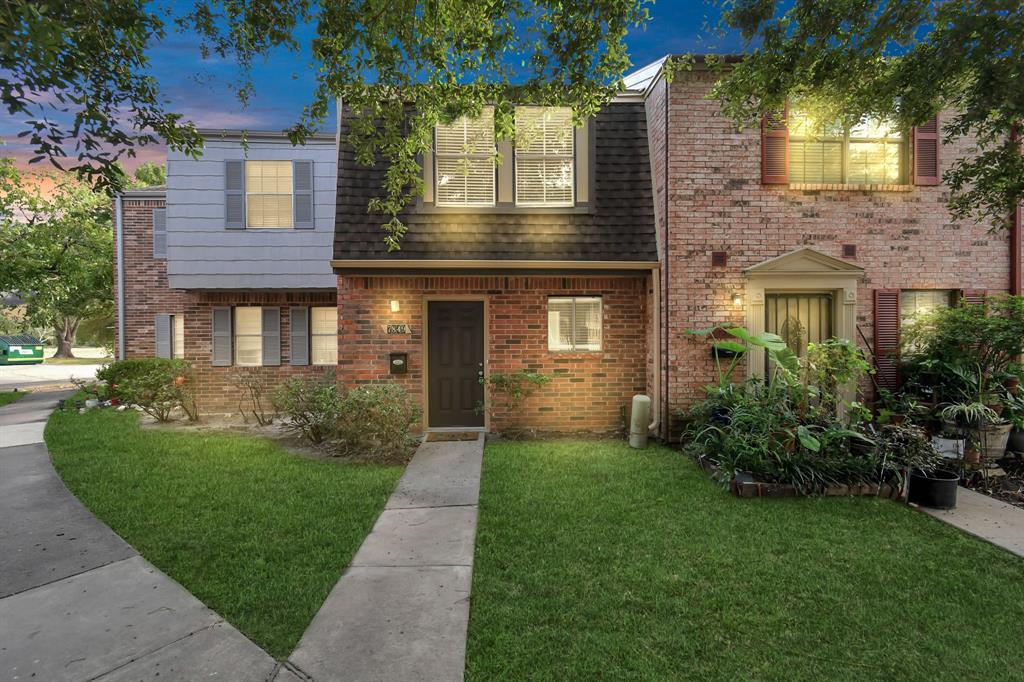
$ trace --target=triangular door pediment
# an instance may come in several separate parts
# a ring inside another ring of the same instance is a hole
[[[798,273],[807,274],[838,274],[855,275],[863,273],[863,269],[846,261],[838,259],[808,247],[804,247],[765,261],[744,270],[746,274]]]

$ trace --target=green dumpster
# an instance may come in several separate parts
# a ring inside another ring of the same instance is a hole
[[[42,340],[26,335],[12,335],[10,336],[0,336],[0,365],[21,364],[37,364],[42,363],[44,358]]]

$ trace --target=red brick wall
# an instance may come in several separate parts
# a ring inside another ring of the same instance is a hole
[[[155,352],[155,315],[160,314],[182,314],[189,304],[190,296],[186,291],[168,289],[166,260],[153,259],[152,224],[152,210],[166,206],[163,197],[156,199],[122,198],[124,268],[125,286],[125,344],[124,355],[128,358],[153,356]],[[117,286],[116,255],[115,250],[115,287]],[[119,301],[115,291],[115,307]]]
[[[669,325],[668,372],[671,409],[678,409],[700,395],[700,387],[712,380],[714,368],[704,344],[686,335],[684,330],[722,324],[745,324],[744,310],[729,303],[730,292],[744,289],[743,269],[805,245],[839,258],[842,244],[857,244],[856,264],[866,270],[858,291],[858,325],[869,340],[873,336],[872,293],[876,288],[965,289],[1007,290],[1009,271],[1008,237],[989,234],[987,225],[951,221],[946,205],[948,190],[944,187],[915,187],[900,192],[832,191],[804,191],[760,184],[760,139],[758,129],[739,132],[721,112],[718,102],[705,98],[714,76],[705,72],[678,75],[672,84],[669,117],[669,251],[666,265],[670,288],[667,299]],[[970,140],[941,147],[943,165],[968,152]],[[711,268],[710,255],[715,249],[728,252],[728,267]]]
[[[551,375],[554,379],[524,403],[514,425],[556,431],[614,431],[622,426],[622,412],[634,394],[646,392],[646,307],[649,277],[557,277],[541,276],[381,277],[341,276],[338,284],[339,330],[339,379],[349,384],[395,382],[402,385],[422,404],[424,358],[423,354],[424,302],[426,296],[481,296],[487,299],[487,326],[486,353],[489,372],[511,372],[524,368]],[[602,296],[603,313],[603,351],[587,353],[550,352],[547,348],[547,297],[551,295]],[[391,375],[388,371],[389,352],[408,352],[410,369],[406,375]],[[383,326],[390,321],[411,324],[411,336],[385,335]],[[499,430],[511,424],[508,414],[497,413],[490,427]],[[400,313],[391,313],[390,300],[399,300]]]
[[[125,271],[125,358],[152,357],[155,352],[155,316],[159,314],[183,315],[185,332],[184,355],[196,370],[199,411],[207,414],[236,412],[238,408],[239,392],[230,379],[235,367],[212,367],[211,309],[216,306],[262,305],[281,307],[281,366],[250,368],[266,376],[270,386],[275,385],[287,377],[299,375],[320,375],[327,371],[333,376],[336,368],[317,366],[290,366],[289,327],[288,305],[335,306],[335,292],[203,292],[167,288],[166,261],[152,258],[152,209],[164,207],[164,199],[123,199]]]

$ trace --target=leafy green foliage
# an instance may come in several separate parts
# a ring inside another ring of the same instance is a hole
[[[956,159],[943,178],[951,189],[949,206],[954,217],[985,219],[997,227],[1006,227],[1013,212],[1024,199],[1024,157],[1013,135],[1024,119],[1024,101],[1020,96],[1020,82],[1024,74],[1024,4],[1007,0],[925,0],[846,2],[823,0],[729,0],[721,3],[723,28],[739,31],[750,49],[745,59],[724,72],[713,94],[722,100],[725,113],[742,126],[757,125],[765,112],[781,109],[787,99],[799,99],[823,118],[853,124],[866,115],[893,120],[904,130],[927,121],[940,110],[953,109],[953,118],[944,120],[943,131],[946,143],[968,134],[976,139],[976,152]]]
[[[150,162],[145,162],[136,168],[130,181],[131,186],[139,188],[153,187],[157,187],[166,185],[166,166]]]
[[[523,369],[508,373],[498,372],[493,372],[485,379],[481,377],[480,381],[489,389],[489,398],[487,406],[492,418],[499,413],[511,422],[515,421],[520,412],[519,408],[526,399],[553,379],[550,375]],[[517,426],[511,425],[505,431],[510,435],[516,430]]]
[[[323,126],[332,107],[340,96],[353,117],[348,138],[360,163],[368,165],[380,158],[388,163],[385,187],[369,208],[382,217],[388,247],[396,250],[406,229],[397,215],[423,189],[418,156],[431,148],[434,124],[478,113],[485,104],[495,105],[497,136],[509,140],[513,133],[513,104],[572,105],[580,122],[612,97],[630,64],[624,41],[628,28],[646,24],[648,0],[597,0],[565,3],[546,0],[444,0],[359,0],[343,3],[302,0],[196,1],[182,5],[166,0],[85,0],[44,7],[31,0],[12,0],[0,22],[0,93],[11,116],[39,110],[34,93],[48,93],[75,112],[73,124],[66,126],[44,118],[29,122],[29,138],[40,157],[61,163],[75,143],[82,160],[72,168],[99,175],[106,185],[123,186],[125,174],[113,163],[122,155],[162,138],[170,147],[196,153],[202,143],[193,125],[167,110],[157,84],[148,74],[147,48],[167,35],[169,17],[180,30],[200,37],[202,55],[236,63],[241,74],[233,90],[245,105],[255,90],[251,66],[277,50],[297,51],[309,24],[317,27],[311,45],[317,83],[313,98],[288,133],[293,143],[300,143]],[[124,126],[121,111],[129,112]]]
[[[684,414],[688,425],[683,439],[689,451],[718,465],[730,480],[739,472],[751,473],[757,480],[792,484],[806,494],[820,493],[827,485],[900,481],[907,467],[933,468],[939,461],[923,432],[875,430],[870,423],[870,415],[860,403],[847,402],[843,394],[854,388],[870,368],[861,351],[849,341],[834,339],[809,345],[806,357],[800,359],[774,334],[753,335],[742,329],[728,329],[726,334],[750,344],[742,348],[765,348],[775,369],[769,382],[754,379],[740,385],[731,381],[735,364],[720,374],[720,383],[707,387],[707,398]],[[915,446],[901,456],[898,447],[885,445],[897,437]],[[707,336],[712,330],[704,330],[695,334]]]
[[[299,434],[313,444],[320,444],[335,434],[338,420],[342,417],[344,399],[338,389],[337,382],[328,372],[323,377],[313,380],[303,377],[293,377],[280,384],[276,390],[273,399],[276,409],[287,418],[283,425],[286,430]]]
[[[196,382],[191,364],[184,360],[161,358],[141,358],[114,361],[97,370],[96,377],[107,385],[106,395],[119,399],[123,404],[136,406],[162,423],[171,420],[173,410],[181,407],[190,421],[197,421],[198,414],[194,390]]]
[[[358,459],[380,462],[402,462],[411,454],[415,442],[411,434],[411,427],[419,420],[421,411],[402,387],[396,384],[376,384],[355,387],[346,393],[341,404],[340,415],[331,441],[340,454],[348,455]]]
[[[57,357],[71,357],[71,347],[82,319],[109,316],[112,312],[113,277],[112,273],[113,245],[109,199],[67,174],[48,174],[24,175],[17,170],[11,158],[0,158],[0,249],[4,263],[0,271],[0,291],[18,291],[27,302],[27,319],[33,326],[54,329],[58,348]]]

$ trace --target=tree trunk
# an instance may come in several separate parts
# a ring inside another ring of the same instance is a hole
[[[57,349],[53,357],[56,358],[74,358],[72,350],[80,323],[80,319],[76,318],[65,318],[60,325],[55,330],[55,334],[57,345]]]

